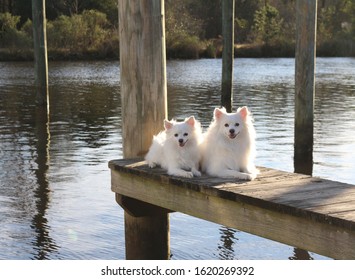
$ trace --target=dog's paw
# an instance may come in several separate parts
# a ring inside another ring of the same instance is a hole
[[[183,170],[176,170],[173,172],[167,173],[170,175],[176,176],[180,177],[191,178],[193,177],[193,173],[191,172],[190,172]]]
[[[157,165],[153,162],[148,162],[148,166],[151,168],[155,168]]]
[[[200,177],[201,176],[201,172],[195,169],[192,169],[191,171],[195,177]]]
[[[249,174],[251,179],[249,180],[253,180],[256,179],[256,178],[259,173],[253,173]]]
[[[256,175],[251,174],[247,173],[239,173],[234,177],[241,180],[251,181],[255,179]]]
[[[246,174],[244,181],[245,180],[250,181],[254,180],[256,176],[255,176],[252,174]]]
[[[251,181],[254,180],[257,176],[257,174],[255,173],[246,173],[242,175],[246,175],[241,177],[244,177],[240,179]]]
[[[189,178],[193,178],[194,174],[192,172],[184,171],[185,172],[181,173],[181,177]]]

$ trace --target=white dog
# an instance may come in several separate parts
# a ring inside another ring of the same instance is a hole
[[[158,135],[154,136],[152,144],[145,158],[149,166],[152,168],[158,165],[167,170],[168,174],[178,176],[190,178],[194,176],[201,176],[201,174],[198,170],[199,166],[200,156],[199,146],[201,142],[201,136],[202,136],[200,123],[192,116],[187,118],[182,122],[178,122],[174,120],[170,121],[164,120],[165,131],[160,132]]]
[[[256,178],[258,171],[254,165],[255,151],[255,130],[252,121],[252,117],[247,107],[243,107],[238,109],[236,113],[227,113],[224,108],[220,109],[216,108],[214,111],[214,119],[205,134],[202,145],[202,162],[201,160],[202,171],[212,176],[241,179],[246,180],[252,180]]]

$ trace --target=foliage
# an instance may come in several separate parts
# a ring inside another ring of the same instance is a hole
[[[274,7],[268,4],[255,12],[253,31],[256,41],[260,41],[265,43],[266,45],[270,45],[282,34],[282,30],[283,20],[280,16],[279,11]]]
[[[317,34],[318,50],[327,56],[342,55],[340,56],[349,55],[355,55],[355,49],[354,45],[355,37],[355,2],[352,0],[336,0],[331,3],[323,3],[318,11]]]
[[[60,53],[73,54],[78,57],[82,54],[92,54],[99,57],[109,56],[118,58],[118,15],[117,0],[46,0],[48,48],[53,57],[60,57]],[[295,30],[295,7],[296,1],[276,0],[235,0],[235,33],[236,55],[254,56],[277,55],[294,56]],[[222,49],[221,40],[222,19],[221,10],[221,0],[165,0],[166,49],[168,57],[175,58],[219,57]],[[354,43],[355,39],[355,0],[319,0],[318,4],[317,37],[317,50],[319,55],[355,55]],[[0,49],[22,50],[32,48],[31,0],[0,0]]]
[[[110,54],[117,58],[118,56],[118,31],[111,26],[104,13],[93,10],[86,10],[81,14],[76,14],[69,16],[61,15],[55,21],[48,22],[47,27],[48,46],[49,50],[61,50],[64,52],[73,54],[88,53],[92,53],[96,56],[103,57]]]
[[[71,17],[63,15],[58,17],[57,19],[47,24],[47,30],[48,44],[49,48],[64,48],[73,51],[91,49],[95,49],[105,41],[109,39],[108,35],[111,35],[106,28],[109,25],[105,14],[93,10],[83,11],[83,14],[75,14]]]
[[[199,58],[200,54],[201,51],[202,53],[203,46],[201,42],[197,36],[193,36],[186,34],[182,34],[179,36],[174,38],[176,39],[170,43],[167,47],[167,54],[168,58],[184,58],[182,59],[191,58]]]
[[[3,48],[20,48],[18,49],[27,48],[31,42],[29,37],[21,30],[17,30],[17,26],[20,21],[20,16],[14,16],[9,13],[0,14],[0,47]]]
[[[199,38],[201,36],[202,28],[202,21],[193,17],[190,13],[188,3],[181,3],[177,1],[167,1],[168,7],[165,14],[166,38],[166,42],[167,56],[171,58],[198,58],[201,47],[201,44]]]

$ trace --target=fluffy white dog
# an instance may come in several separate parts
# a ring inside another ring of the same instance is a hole
[[[201,174],[198,170],[199,166],[200,156],[199,146],[201,142],[201,136],[202,136],[200,123],[192,116],[187,118],[182,122],[164,120],[164,124],[165,130],[154,136],[152,144],[145,158],[149,166],[152,168],[158,165],[167,170],[168,174],[178,176],[190,178],[194,176],[201,176]]]
[[[255,153],[255,131],[252,117],[247,107],[243,107],[238,109],[236,113],[227,113],[225,109],[216,108],[214,111],[214,119],[205,134],[202,146],[202,162],[201,160],[202,171],[212,176],[241,179],[246,180],[252,180],[256,178],[258,171],[254,165]]]

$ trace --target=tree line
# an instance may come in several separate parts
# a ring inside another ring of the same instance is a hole
[[[118,14],[117,0],[46,0],[48,53],[50,59],[111,58],[117,59],[119,55]],[[235,52],[237,56],[263,57],[268,56],[294,56],[294,50],[296,29],[295,25],[295,0],[235,0]],[[168,58],[220,57],[222,48],[221,31],[222,27],[221,0],[165,0],[166,49]],[[355,56],[354,44],[355,38],[355,0],[318,0],[317,41],[317,54],[321,56]],[[10,58],[27,59],[32,59],[32,17],[31,0],[0,0],[0,59]]]

